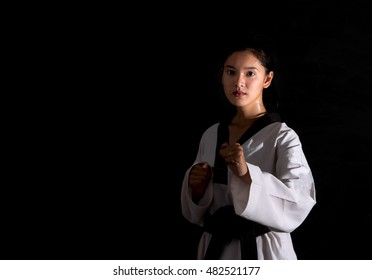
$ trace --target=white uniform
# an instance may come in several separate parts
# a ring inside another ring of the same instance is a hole
[[[241,144],[244,149],[245,156],[252,181],[250,188],[246,185],[228,169],[227,174],[227,185],[210,181],[203,198],[196,205],[191,198],[191,191],[188,185],[188,177],[191,167],[186,172],[183,182],[181,196],[182,213],[186,219],[192,223],[203,226],[204,214],[207,210],[212,214],[222,206],[233,205],[237,215],[268,227],[272,231],[256,237],[257,247],[257,256],[259,260],[268,259],[297,259],[293,246],[290,233],[302,223],[316,203],[314,182],[310,168],[303,152],[301,143],[297,134],[283,122],[272,122],[262,128]],[[215,123],[205,131],[200,141],[198,153],[194,164],[201,162],[208,162],[210,166],[214,167],[219,123]],[[234,238],[224,249],[221,259],[241,259],[240,241]],[[197,258],[203,259],[211,237],[210,233],[204,232],[199,243]]]

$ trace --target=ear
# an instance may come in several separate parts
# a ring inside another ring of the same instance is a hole
[[[268,88],[270,85],[272,81],[274,76],[274,72],[272,71],[271,71],[266,75],[263,87],[266,88]]]

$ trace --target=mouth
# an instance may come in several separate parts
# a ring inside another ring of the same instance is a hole
[[[246,95],[246,93],[241,91],[234,91],[233,93],[234,97],[240,97],[244,95]]]

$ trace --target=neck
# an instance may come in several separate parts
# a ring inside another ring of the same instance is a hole
[[[264,106],[258,106],[254,108],[252,109],[254,110],[245,110],[242,108],[237,108],[237,110],[236,114],[233,119],[232,122],[233,125],[242,126],[246,126],[251,124],[258,118],[263,116],[268,113],[267,112]]]
[[[254,121],[263,116],[267,114],[267,112],[265,111],[254,114],[244,115],[238,114],[233,118],[231,124],[236,126],[239,127],[249,127]]]

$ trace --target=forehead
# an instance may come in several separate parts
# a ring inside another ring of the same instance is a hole
[[[236,68],[248,67],[263,68],[259,60],[252,52],[248,50],[243,50],[245,51],[238,51],[231,54],[226,60],[224,64],[225,67],[230,66]]]

